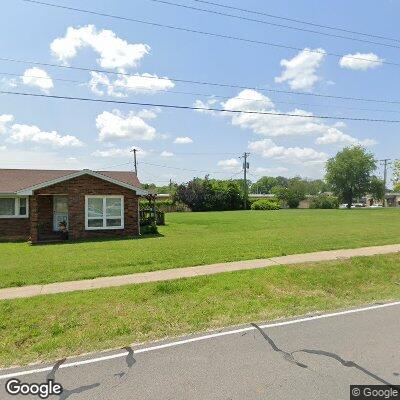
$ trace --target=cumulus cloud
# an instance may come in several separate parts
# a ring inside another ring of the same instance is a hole
[[[156,129],[148,124],[144,119],[135,113],[131,112],[126,115],[117,110],[113,110],[113,112],[104,111],[96,117],[96,126],[99,132],[99,141],[130,140],[142,140],[149,141],[156,138]]]
[[[184,136],[186,137],[177,137],[174,139],[174,143],[177,144],[188,144],[193,143],[193,141],[190,137]]]
[[[356,145],[358,144],[364,146],[374,146],[377,142],[372,139],[366,139],[360,140],[356,138],[344,133],[336,128],[329,128],[326,133],[316,139],[316,143],[322,145],[330,144],[351,145]]]
[[[60,135],[57,131],[53,131],[49,132],[43,131],[38,127],[34,125],[15,124],[11,126],[9,134],[7,141],[11,143],[22,143],[29,142],[44,145],[51,145],[55,147],[79,147],[84,144],[76,137],[71,135]]]
[[[22,81],[25,85],[37,87],[43,91],[43,92],[47,92],[54,87],[53,81],[46,71],[39,68],[35,67],[25,70],[25,71],[22,77]]]
[[[328,126],[314,118],[295,117],[284,115],[252,114],[239,113],[231,115],[232,120],[232,124],[245,129],[250,129],[254,132],[266,136],[300,136],[314,134],[323,134],[326,130]],[[246,89],[241,92],[235,97],[230,99],[222,105],[228,110],[237,110],[263,112],[278,113],[282,113],[275,109],[273,102],[266,96],[254,90]],[[287,114],[293,114],[312,117],[312,113],[299,109],[295,109]]]
[[[328,159],[328,155],[325,153],[317,151],[311,148],[301,147],[287,147],[279,146],[274,142],[270,139],[266,139],[258,141],[250,142],[249,149],[255,153],[267,158],[285,160],[286,162],[297,163],[307,163],[324,162]]]
[[[8,123],[12,122],[14,118],[14,116],[9,114],[2,114],[4,115],[0,115],[0,134],[2,134],[6,133]]]
[[[162,156],[160,157],[173,157],[174,155],[175,154],[169,151],[163,150],[165,151],[162,151],[160,155]]]
[[[264,175],[276,176],[280,175],[285,174],[289,171],[289,169],[285,167],[273,167],[269,168],[263,167],[258,167],[253,171],[255,175],[259,176]]]
[[[198,99],[193,103],[193,106],[198,108],[200,108],[195,111],[202,113],[216,116],[220,114],[219,112],[205,109],[208,108],[212,108],[216,106],[218,102],[216,99],[212,98],[209,99],[205,101]]]
[[[282,59],[280,63],[284,70],[280,76],[275,78],[275,82],[280,83],[287,82],[292,90],[304,90],[308,91],[312,90],[316,82],[317,82],[321,79],[316,72],[320,66],[326,55],[326,51],[321,48],[312,50],[307,47],[290,60]]]
[[[344,56],[340,59],[339,64],[342,68],[345,68],[355,70],[364,70],[376,68],[382,65],[384,60],[377,55],[373,53],[358,53],[352,54],[348,54]]]
[[[66,34],[62,37],[56,38],[50,45],[51,50],[56,57],[63,63],[67,63],[77,55],[78,50],[89,47],[99,55],[97,62],[104,68],[108,68],[122,70],[132,67],[136,67],[138,63],[144,56],[150,52],[150,46],[141,43],[137,44],[128,43],[127,41],[120,38],[112,31],[106,29],[98,31],[94,25],[87,25],[79,28],[68,27]]]
[[[174,87],[175,85],[173,81],[165,77],[160,77],[147,73],[121,76],[114,80],[110,80],[106,74],[92,71],[89,86],[93,93],[100,95],[105,95],[105,94],[116,97],[127,97],[131,93],[146,93],[160,91],[165,91]]]
[[[240,163],[237,159],[234,158],[223,160],[218,161],[218,164],[216,164],[222,168],[222,169],[230,171],[235,170],[237,170],[239,166],[240,168]]]

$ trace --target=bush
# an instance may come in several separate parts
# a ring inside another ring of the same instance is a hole
[[[339,201],[337,197],[329,195],[323,194],[322,194],[313,198],[310,204],[310,208],[315,209],[335,209],[339,207]]]
[[[210,179],[206,175],[205,179],[195,178],[187,183],[178,186],[174,195],[173,200],[184,204],[193,211],[215,211],[236,210],[243,209],[244,203],[244,197],[241,182],[232,180],[224,181],[220,180]]]
[[[274,199],[261,199],[252,203],[251,208],[253,210],[279,210],[280,208],[280,203],[278,200]]]

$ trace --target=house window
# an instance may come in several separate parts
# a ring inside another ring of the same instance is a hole
[[[124,200],[123,196],[86,196],[86,205],[85,210],[86,218],[86,230],[109,229],[124,229]]]
[[[28,218],[28,202],[26,197],[0,197],[0,218]]]

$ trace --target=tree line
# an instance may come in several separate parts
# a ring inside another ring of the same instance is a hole
[[[293,208],[297,208],[302,200],[312,195],[311,208],[338,208],[339,202],[346,203],[349,209],[355,200],[370,193],[374,199],[383,199],[386,190],[384,182],[376,176],[377,162],[374,155],[361,146],[353,146],[345,148],[328,160],[325,167],[326,173],[324,179],[306,179],[298,176],[293,178],[264,176],[255,182],[248,181],[248,193],[259,194],[257,193],[271,194],[284,205]],[[184,204],[194,211],[218,211],[243,209],[246,203],[250,208],[253,203],[246,198],[243,179],[223,180],[211,179],[207,176],[203,178],[196,177],[186,183],[180,184],[172,183],[168,186],[160,187],[151,184],[143,186],[157,193],[170,193],[173,201]],[[400,162],[394,164],[394,190],[400,190]],[[252,207],[256,209],[277,209],[277,203],[270,200],[262,202]]]

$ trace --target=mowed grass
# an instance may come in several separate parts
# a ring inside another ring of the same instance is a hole
[[[25,243],[0,243],[0,287],[6,287],[84,279],[206,264],[267,257],[334,249],[360,247],[396,243],[400,241],[400,209],[366,209],[364,210],[297,210],[190,213],[173,213],[166,216],[167,226],[160,227],[160,237],[145,237],[138,239],[82,242],[69,244],[30,246]]]
[[[90,351],[121,347],[141,342],[243,323],[257,322],[321,311],[339,309],[382,301],[400,299],[400,254],[364,257],[340,261],[293,266],[279,266],[256,270],[235,272],[173,281],[54,295],[0,302],[0,365],[4,367],[17,364],[21,365],[36,361],[49,361]]]

